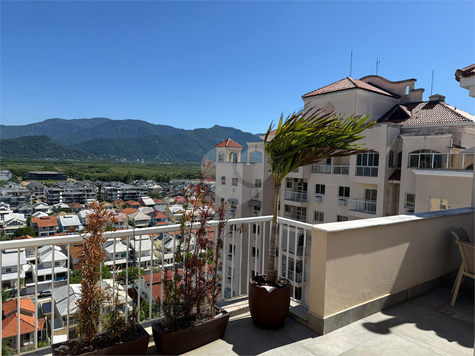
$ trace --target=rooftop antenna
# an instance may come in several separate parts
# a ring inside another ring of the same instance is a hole
[[[352,75],[352,64],[353,50],[351,50],[351,54],[350,65],[350,78]]]
[[[433,69],[432,71],[432,75],[431,86],[431,97],[433,93],[433,85],[434,77],[435,73]]]
[[[376,75],[378,75],[378,66],[380,62],[378,57],[377,56],[376,65]]]

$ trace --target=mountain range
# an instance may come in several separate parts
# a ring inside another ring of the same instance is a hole
[[[215,158],[214,146],[227,138],[231,138],[245,146],[245,142],[253,142],[261,140],[258,135],[232,128],[216,125],[210,128],[202,128],[191,130],[181,129],[166,125],[156,125],[142,120],[113,120],[106,118],[76,119],[67,120],[56,118],[26,125],[0,125],[0,136],[1,154],[2,158],[59,159],[88,160],[93,159],[113,160],[120,159],[184,163],[200,162],[204,158]]]

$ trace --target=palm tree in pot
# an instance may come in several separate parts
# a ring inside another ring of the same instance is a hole
[[[274,204],[271,234],[269,248],[269,257],[266,275],[257,276],[250,279],[249,292],[249,306],[254,325],[264,329],[274,329],[283,326],[289,310],[291,287],[290,281],[282,277],[277,277],[276,260],[276,246],[278,207],[279,197],[281,184],[290,172],[302,166],[313,164],[328,158],[354,155],[366,151],[355,142],[365,137],[359,134],[372,124],[367,122],[368,116],[354,115],[345,119],[343,115],[332,113],[327,114],[320,109],[301,110],[290,115],[284,120],[282,114],[275,130],[272,122],[264,138],[265,151],[271,166],[271,173],[274,185]]]

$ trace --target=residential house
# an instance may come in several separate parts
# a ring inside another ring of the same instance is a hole
[[[71,212],[76,214],[83,209],[84,209],[84,205],[77,202],[74,202],[69,204],[69,209],[70,207]]]
[[[2,229],[6,237],[11,237],[18,228],[26,227],[26,219],[23,214],[14,213],[3,216],[5,220],[1,223]]]
[[[139,211],[132,214],[128,215],[129,221],[130,224],[138,228],[145,227],[149,226],[151,221],[151,217]]]
[[[0,188],[0,202],[3,202],[9,204],[11,208],[15,211],[19,206],[31,203],[31,192],[20,184],[11,182],[9,182]]]
[[[154,209],[157,210],[165,209],[165,202],[163,200],[159,199],[153,199],[154,203],[155,203],[154,205]]]
[[[119,239],[110,239],[104,243],[104,250],[106,258],[104,264],[110,267],[115,267],[119,269],[123,269],[133,261],[132,256],[132,249],[127,246],[126,242]]]
[[[2,343],[16,350],[18,333],[17,330],[19,324],[20,330],[19,336],[20,338],[20,348],[22,349],[30,346],[34,346],[35,340],[35,318],[36,308],[34,302],[30,299],[20,299],[20,313],[18,313],[18,299],[12,299],[2,303]],[[47,334],[44,316],[37,319],[37,336],[38,342],[42,342],[47,341]]]
[[[139,200],[139,202],[142,206],[153,207],[155,204],[154,200],[152,198],[148,197],[141,197]]]
[[[134,200],[129,200],[124,203],[126,204],[131,208],[135,209],[139,209],[142,205],[138,202]]]
[[[48,217],[49,215],[43,212],[36,212],[32,214],[31,217],[33,218],[44,217]]]
[[[61,246],[46,245],[38,249],[38,256],[36,264],[33,267],[33,271],[34,277],[42,287],[41,289],[48,289],[51,281],[53,278],[53,268],[54,270],[54,281],[66,280],[69,270],[67,266],[68,258],[62,251]],[[41,283],[43,282],[49,282],[47,283]]]
[[[78,216],[76,215],[66,215],[58,217],[59,225],[59,231],[62,232],[68,232],[77,233],[82,230],[84,230],[84,227],[81,222]]]
[[[5,220],[5,216],[7,216],[13,213],[13,210],[11,209],[9,204],[2,202],[0,202],[0,223],[4,221]]]
[[[27,217],[31,216],[33,214],[34,210],[33,211],[33,206],[28,204],[26,204],[19,207],[18,208],[18,213],[22,214]]]
[[[33,205],[33,211],[36,212],[42,212],[46,214],[48,214],[52,212],[52,207],[44,203],[37,203]]]
[[[149,215],[155,211],[152,207],[144,206],[142,207],[141,207],[137,210],[139,211],[146,215]]]
[[[0,181],[6,181],[10,180],[13,176],[13,174],[8,170],[0,170]]]
[[[119,230],[122,229],[127,229],[128,225],[128,216],[121,212],[119,213],[114,213],[113,215],[115,222],[112,222],[109,220],[108,224],[114,228]]]
[[[92,211],[88,209],[86,209],[78,212],[77,215],[79,218],[79,219],[83,226],[85,226],[87,223],[87,217]]]
[[[58,222],[55,216],[43,216],[41,217],[32,217],[30,221],[30,225],[34,230],[37,237],[45,237],[56,234],[58,231]]]
[[[137,235],[129,240],[130,247],[132,248],[133,257],[135,265],[146,268],[148,266],[152,266],[152,257],[156,265],[157,260],[153,254],[152,242],[149,235]]]
[[[168,218],[163,212],[159,211],[156,211],[150,214],[151,220],[151,225],[154,226],[158,224],[163,225],[163,223],[167,223],[168,225]]]
[[[16,248],[11,250],[6,250],[2,251],[2,256],[1,264],[2,268],[1,275],[1,286],[2,290],[5,288],[14,288],[19,289],[18,280],[20,280],[20,285],[25,276],[25,271],[29,266],[26,258],[24,249],[20,249],[19,252]]]
[[[66,210],[70,210],[70,208],[68,204],[62,203],[57,203],[52,206],[53,210],[54,213],[61,211],[62,209]]]
[[[140,296],[140,300],[145,300],[148,302],[156,303],[156,301],[163,298],[162,285],[162,272],[158,273],[153,273],[142,276],[138,279],[135,287],[136,291],[136,295]],[[173,271],[167,271],[167,278],[170,279],[173,277]],[[183,270],[179,268],[178,272],[179,276],[183,276]]]
[[[44,185],[36,181],[32,181],[25,187],[34,195],[43,195],[46,191],[47,187]]]

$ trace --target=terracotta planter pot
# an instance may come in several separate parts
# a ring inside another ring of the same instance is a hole
[[[196,325],[183,330],[170,333],[165,333],[158,323],[153,323],[152,326],[153,335],[156,347],[159,352],[166,355],[174,355],[181,354],[221,338],[224,336],[230,315],[223,309],[216,307],[223,314],[201,324]]]
[[[292,287],[290,283],[286,288],[275,289],[270,293],[263,287],[253,284],[251,278],[249,285],[249,308],[254,325],[260,328],[268,330],[275,329],[282,327],[284,324],[289,312],[291,291]]]
[[[141,325],[137,325],[138,329],[141,335],[139,338],[108,347],[103,349],[97,350],[83,354],[81,355],[145,355],[147,351],[150,338],[150,336]],[[67,345],[68,341],[64,342],[58,343],[51,345],[52,355],[57,355],[55,349],[62,345]]]

